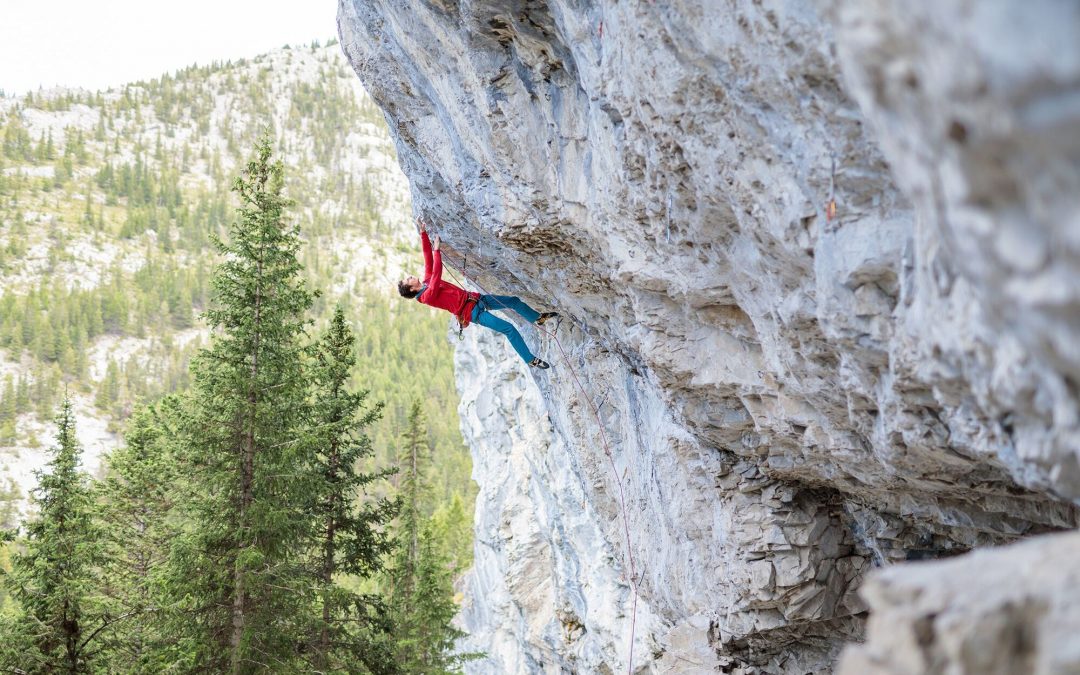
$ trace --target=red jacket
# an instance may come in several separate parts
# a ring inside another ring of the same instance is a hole
[[[446,310],[455,315],[463,328],[470,323],[472,311],[479,298],[479,293],[469,293],[452,283],[442,280],[442,266],[441,251],[433,251],[427,233],[422,231],[421,235],[425,264],[423,282],[426,288],[417,298],[421,303]]]

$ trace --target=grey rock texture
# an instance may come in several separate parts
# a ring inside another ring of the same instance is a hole
[[[998,424],[970,423],[1004,432],[1001,439],[985,438],[986,445],[1016,481],[1075,501],[1080,494],[1080,477],[1077,396],[1080,379],[1080,86],[1080,4],[1045,0],[1036,2],[852,3],[835,11],[840,18],[838,49],[850,90],[871,121],[901,190],[913,201],[918,215],[912,238],[912,260],[916,267],[912,291],[904,296],[906,322],[917,332],[919,375],[945,389],[950,379]]]
[[[838,675],[943,675],[949,673],[969,673],[983,675],[1048,675],[1080,672],[1080,592],[1080,533],[1047,536],[999,549],[978,551],[952,560],[892,567],[873,574],[862,591],[871,606],[867,644],[847,649],[840,662]]]
[[[618,541],[608,544],[604,526],[610,516],[593,508],[578,476],[577,446],[563,440],[571,435],[556,431],[546,411],[543,393],[503,339],[493,333],[469,330],[456,353],[456,371],[483,375],[461,378],[461,424],[474,458],[473,473],[480,486],[476,512],[476,557],[473,571],[466,579],[466,603],[460,616],[462,626],[470,635],[461,648],[486,653],[487,659],[469,665],[472,672],[509,673],[524,672],[598,672],[607,664],[628,659],[629,631],[625,609],[631,590],[616,563]],[[642,626],[658,624],[644,601],[638,604],[638,620]],[[645,648],[650,635],[642,631],[638,647]]]
[[[863,605],[855,592],[867,568],[910,559],[950,555],[1078,524],[1080,432],[1080,6],[1068,0],[1027,2],[939,0],[834,2],[505,0],[443,1],[340,0],[339,27],[343,50],[390,123],[417,210],[438,225],[450,265],[490,292],[510,292],[565,314],[559,342],[531,333],[554,369],[529,373],[471,343],[458,354],[464,429],[477,458],[477,567],[463,620],[492,658],[476,672],[626,671],[634,634],[634,669],[659,672],[827,672],[842,642],[861,635]]]

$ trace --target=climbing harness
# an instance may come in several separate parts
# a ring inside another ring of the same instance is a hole
[[[480,307],[481,311],[487,311],[487,308],[482,299],[483,296],[479,293],[466,291],[466,301],[462,307],[460,315],[457,317],[459,325],[458,336],[459,341],[463,340],[463,330],[471,321],[461,319],[461,314],[470,318],[476,307]],[[472,309],[469,309],[469,303],[472,303]]]
[[[550,330],[538,325],[537,330],[553,340],[565,365],[582,397],[588,403],[597,423],[600,432],[603,450],[609,462],[610,470],[619,489],[619,501],[626,545],[629,573],[626,577],[627,584],[631,590],[632,599],[631,620],[631,630],[629,641],[627,675],[633,674],[634,643],[636,635],[636,618],[639,582],[632,547],[623,481],[620,477],[602,419],[598,407],[584,388],[557,334],[562,319],[561,314],[556,320],[554,328]],[[484,294],[488,294],[486,290],[466,274],[465,263],[467,257],[463,256],[462,275]],[[448,266],[447,269],[455,280],[463,289],[465,285]],[[459,328],[459,340],[462,332]]]

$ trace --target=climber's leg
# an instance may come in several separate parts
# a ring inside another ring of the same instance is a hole
[[[518,297],[507,295],[484,295],[481,300],[487,310],[511,310],[517,313],[530,323],[535,323],[542,315],[532,308]]]
[[[494,315],[489,311],[479,311],[474,313],[473,321],[485,327],[504,335],[508,340],[521,359],[530,364],[535,358],[530,351],[521,335],[511,323]],[[507,296],[484,296],[488,297],[509,297]]]

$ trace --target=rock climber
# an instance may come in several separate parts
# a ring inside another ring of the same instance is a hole
[[[559,315],[555,312],[537,312],[518,297],[468,292],[454,284],[442,279],[441,239],[435,235],[434,246],[430,242],[425,221],[418,220],[425,263],[423,282],[415,276],[409,276],[398,282],[398,290],[401,296],[410,299],[415,298],[421,303],[448,311],[454,314],[462,328],[473,322],[504,335],[517,353],[529,366],[541,369],[549,369],[549,364],[532,354],[518,330],[509,322],[493,314],[492,310],[512,310],[531,323],[539,326]]]

